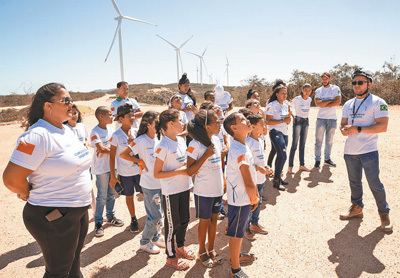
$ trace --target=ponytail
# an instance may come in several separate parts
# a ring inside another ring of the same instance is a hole
[[[211,123],[214,117],[216,117],[216,114],[214,110],[204,110],[202,108],[188,124],[188,131],[189,135],[198,141],[202,144],[207,147],[211,145],[211,141],[207,133],[205,126],[210,123]]]
[[[139,129],[137,133],[136,137],[138,137],[142,135],[147,133],[148,129],[148,124],[150,124],[151,125],[157,118],[159,114],[158,112],[152,111],[147,111],[143,116],[140,123]],[[158,121],[156,121],[156,131],[157,129]]]
[[[159,116],[159,122],[157,126],[156,124],[157,137],[160,141],[161,137],[162,130],[166,131],[168,122],[173,121],[174,121],[178,118],[180,114],[178,110],[174,109],[170,109],[162,111]]]

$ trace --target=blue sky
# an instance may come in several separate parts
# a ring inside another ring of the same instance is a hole
[[[374,71],[380,70],[384,62],[394,57],[400,60],[400,19],[400,1],[236,1],[218,0],[188,1],[168,0],[160,1],[116,0],[122,14],[158,24],[158,27],[125,20],[122,24],[122,35],[124,56],[125,78],[130,84],[143,83],[165,84],[176,82],[176,61],[174,49],[155,35],[159,34],[178,46],[193,34],[194,36],[181,50],[184,69],[192,82],[197,82],[196,67],[200,60],[186,52],[201,53],[209,46],[204,58],[209,73],[223,85],[227,82],[224,75],[227,54],[231,66],[229,72],[230,85],[240,85],[242,80],[256,74],[271,81],[277,78],[288,79],[295,68],[309,72],[324,72],[339,64],[361,65]],[[40,86],[53,81],[62,83],[71,91],[84,91],[113,88],[120,79],[118,41],[114,45],[107,62],[104,61],[118,23],[114,19],[117,14],[110,0],[43,0],[27,1],[0,0],[0,94],[35,92]],[[204,76],[203,80],[208,82],[209,78]]]

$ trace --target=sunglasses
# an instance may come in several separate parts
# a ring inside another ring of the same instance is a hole
[[[351,83],[353,86],[357,85],[361,86],[366,83],[368,83],[368,81],[352,81]]]
[[[73,104],[73,102],[72,98],[68,97],[64,98],[66,99],[56,100],[51,100],[47,102],[51,103],[58,102],[63,103],[67,106],[71,104],[72,102]]]

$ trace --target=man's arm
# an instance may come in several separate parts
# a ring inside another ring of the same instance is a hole
[[[372,134],[386,132],[387,130],[388,123],[389,119],[389,117],[381,117],[374,120],[376,121],[373,125],[369,126],[361,127],[361,133],[367,133]],[[349,125],[348,126],[344,126],[343,129],[348,132],[345,136],[350,134],[357,133],[358,131],[358,126]],[[343,135],[343,130],[342,133]]]
[[[332,100],[328,100],[324,101],[323,100],[319,98],[315,98],[314,102],[317,107],[325,108],[326,107],[334,107],[340,105],[341,101],[341,95],[337,96]]]

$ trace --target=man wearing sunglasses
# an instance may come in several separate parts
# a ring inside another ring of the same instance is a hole
[[[324,72],[321,76],[322,86],[316,90],[315,100],[315,104],[319,109],[317,116],[315,140],[315,168],[320,168],[322,143],[325,135],[325,148],[324,153],[325,165],[327,165],[335,167],[336,165],[330,158],[332,147],[334,134],[337,127],[337,121],[336,108],[341,102],[341,96],[339,87],[330,83],[332,78],[328,72]]]
[[[384,187],[379,178],[379,157],[377,144],[378,138],[378,133],[386,132],[389,118],[388,111],[388,107],[385,101],[379,97],[369,93],[369,89],[372,84],[372,73],[362,68],[356,68],[353,74],[352,86],[355,94],[355,98],[348,100],[343,107],[341,125],[341,134],[347,137],[345,142],[344,155],[350,184],[352,205],[348,211],[340,215],[340,219],[345,220],[363,217],[363,207],[362,168],[364,170],[368,183],[376,202],[381,220],[381,229],[385,232],[392,232],[393,226],[389,218],[389,207],[386,201],[386,195]]]

